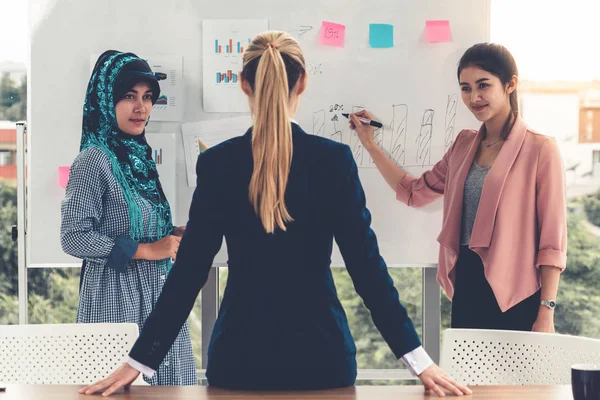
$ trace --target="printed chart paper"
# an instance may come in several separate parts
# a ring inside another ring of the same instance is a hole
[[[259,34],[268,30],[268,20],[203,20],[203,107],[205,112],[249,112],[247,98],[242,92],[239,81],[243,63],[242,57],[250,41]]]
[[[148,143],[152,149],[152,156],[155,161],[160,181],[171,208],[174,222],[177,220],[176,205],[176,133],[147,133],[146,138]]]
[[[196,187],[196,164],[199,154],[212,147],[222,142],[235,137],[243,135],[252,125],[252,120],[250,116],[216,120],[195,122],[195,123],[182,124],[182,131],[187,174],[188,187]]]

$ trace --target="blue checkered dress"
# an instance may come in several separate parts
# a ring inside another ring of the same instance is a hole
[[[125,260],[122,267],[116,268],[111,261],[121,258],[129,251],[119,239],[128,236],[130,224],[127,205],[120,187],[113,175],[109,159],[103,151],[92,146],[80,153],[73,163],[62,209],[61,241],[64,251],[73,256],[87,260],[82,281],[77,318],[77,323],[137,323],[141,330],[159,297],[166,277],[153,260]],[[188,324],[183,327],[169,352],[152,379],[145,378],[151,385],[193,385],[198,384]],[[144,226],[149,227],[149,205],[143,199],[138,202],[144,214]]]

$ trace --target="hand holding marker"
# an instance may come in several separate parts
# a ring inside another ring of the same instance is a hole
[[[373,126],[377,128],[382,128],[383,126],[383,124],[379,122],[362,117],[358,116],[356,117],[364,124]],[[348,113],[342,113],[343,116],[349,119],[350,117]]]
[[[379,122],[375,121],[373,116],[368,111],[363,109],[355,113],[349,114],[342,114],[350,119],[350,129],[355,131],[363,147],[368,151],[374,150],[380,147],[374,142],[375,131],[374,127],[381,127],[384,125]]]

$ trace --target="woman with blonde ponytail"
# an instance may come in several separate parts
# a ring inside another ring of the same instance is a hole
[[[298,43],[292,37],[275,32],[268,32],[257,37],[244,55],[243,90],[255,104],[251,104],[254,118],[252,137],[252,152],[254,167],[249,189],[250,200],[267,233],[273,233],[277,227],[285,232],[287,223],[293,221],[286,207],[284,199],[293,153],[291,117],[292,111],[289,107],[290,93],[302,75],[302,91],[305,86],[304,59]],[[285,57],[291,65],[292,75],[288,81]]]
[[[242,136],[223,142],[200,155],[197,164],[197,186],[190,209],[190,218],[179,248],[177,262],[173,267],[158,301],[130,354],[130,360],[109,377],[82,390],[87,393],[102,391],[109,394],[133,381],[140,372],[151,373],[160,363],[187,317],[205,281],[224,237],[227,242],[229,275],[219,314],[210,342],[206,375],[209,385],[228,389],[289,390],[322,389],[352,386],[356,378],[356,349],[344,311],[338,299],[330,268],[333,239],[337,242],[357,291],[369,309],[376,325],[396,356],[404,361],[425,386],[439,394],[445,389],[457,395],[470,393],[468,388],[458,385],[433,363],[423,348],[379,253],[375,234],[370,228],[370,216],[354,159],[348,146],[305,133],[293,119],[307,81],[304,56],[298,42],[286,33],[270,31],[255,37],[244,54],[241,84],[254,118],[253,126]]]

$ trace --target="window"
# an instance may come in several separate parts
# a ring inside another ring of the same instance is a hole
[[[504,44],[514,55],[520,71],[519,90],[522,100],[520,106],[526,123],[539,132],[556,138],[566,168],[568,208],[567,212],[568,234],[567,267],[561,277],[555,314],[555,328],[558,333],[600,338],[600,322],[594,318],[600,305],[600,178],[593,170],[600,160],[600,86],[597,82],[600,77],[600,71],[597,67],[598,53],[585,51],[596,43],[595,37],[579,40],[593,32],[595,14],[600,10],[600,3],[593,0],[586,0],[561,6],[556,4],[544,8],[545,19],[536,19],[536,33],[527,28],[527,22],[542,9],[539,3],[514,0],[492,0],[492,40]],[[568,21],[564,29],[556,30],[551,20]],[[572,17],[560,18],[565,12]],[[517,5],[521,12],[513,13]],[[571,62],[577,58],[577,67]],[[551,54],[562,54],[558,58]]]
[[[579,124],[579,139],[580,143],[600,143],[600,107],[592,107],[581,105],[579,116],[580,119]]]
[[[600,150],[594,150],[592,156],[593,160],[592,161],[592,168],[593,176],[596,177],[600,176]]]
[[[0,150],[0,166],[5,166],[11,164],[11,153],[8,151],[4,151]]]
[[[14,324],[18,323],[18,306],[17,289],[18,285],[17,280],[17,244],[11,239],[11,227],[17,223],[17,194],[16,187],[7,184],[0,179],[0,324]]]
[[[9,39],[3,40],[0,49],[0,324],[15,324],[19,321],[18,312],[17,243],[12,240],[11,227],[17,224],[17,202],[15,153],[15,126],[14,121],[25,119],[26,101],[24,96],[28,85],[23,79],[26,75],[24,62],[27,54],[27,17],[27,2],[19,2],[10,5],[4,4],[4,14],[8,16],[0,24],[0,37]]]

